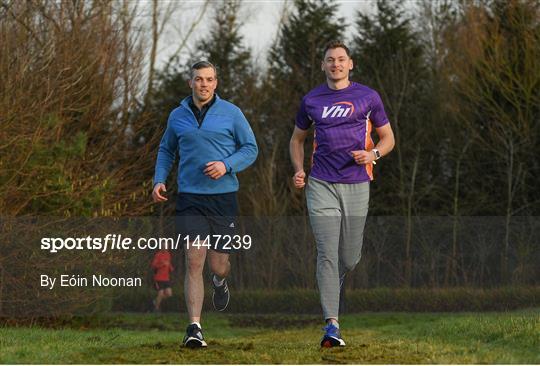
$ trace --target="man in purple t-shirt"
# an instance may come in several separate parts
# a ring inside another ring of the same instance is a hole
[[[296,124],[290,143],[290,153],[295,172],[293,181],[296,188],[302,188],[306,185],[304,167],[304,143],[311,125],[315,126],[314,150],[311,171],[306,190],[306,197],[311,224],[317,247],[317,279],[326,327],[321,343],[321,347],[345,346],[339,328],[338,318],[340,290],[346,273],[352,270],[360,260],[364,227],[368,209],[369,195],[369,183],[373,178],[373,167],[378,159],[390,152],[394,145],[394,136],[380,97],[373,89],[349,80],[349,73],[353,66],[349,50],[343,43],[334,40],[326,46],[321,67],[326,75],[326,83],[314,88],[303,98],[296,119]],[[373,126],[380,141],[375,145],[371,138]]]

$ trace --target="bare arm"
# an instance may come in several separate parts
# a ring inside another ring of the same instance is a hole
[[[308,134],[308,130],[303,130],[295,126],[290,142],[290,156],[291,160],[295,173],[293,177],[293,181],[296,188],[303,188],[305,185],[305,174],[303,165],[304,159],[304,143],[306,138]]]
[[[395,144],[394,135],[390,123],[388,123],[383,126],[375,129],[379,137],[379,141],[375,148],[378,149],[382,156],[384,156],[391,152]]]

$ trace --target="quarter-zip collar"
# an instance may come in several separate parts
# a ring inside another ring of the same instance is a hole
[[[216,101],[219,97],[215,93],[212,99],[209,103],[208,103],[202,106],[201,110],[194,104],[192,95],[186,98],[182,102],[183,105],[186,101],[189,108],[193,114],[200,128],[208,111]]]

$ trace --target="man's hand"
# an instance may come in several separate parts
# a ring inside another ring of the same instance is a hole
[[[295,188],[300,189],[304,187],[305,185],[305,177],[306,175],[304,171],[303,170],[299,170],[301,171],[296,172],[293,177],[293,181]]]
[[[350,153],[353,158],[358,165],[363,165],[368,164],[374,162],[375,158],[375,156],[374,152],[370,151],[360,150],[356,150],[358,151],[351,151]]]
[[[166,190],[166,186],[162,183],[157,183],[154,187],[152,194],[153,201],[156,202],[163,202],[168,200],[165,196],[161,195],[161,191],[165,193],[167,192]]]
[[[227,171],[224,163],[220,161],[211,161],[206,164],[206,167],[203,173],[211,178],[216,180],[220,178],[224,175],[225,175]]]

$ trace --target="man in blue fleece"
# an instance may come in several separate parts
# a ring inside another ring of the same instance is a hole
[[[200,323],[204,294],[203,269],[206,257],[213,275],[212,280],[214,291],[212,298],[215,309],[221,311],[227,307],[230,297],[226,279],[230,269],[229,255],[231,251],[230,243],[222,237],[232,237],[235,231],[238,208],[236,195],[239,185],[236,174],[251,165],[256,159],[258,152],[255,138],[248,122],[239,108],[214,94],[218,83],[216,69],[210,62],[200,61],[192,66],[189,84],[192,91],[170,115],[165,132],[160,143],[155,170],[153,196],[154,203],[167,201],[165,183],[178,151],[179,155],[178,180],[178,195],[176,205],[177,231],[186,239],[186,272],[184,286],[185,298],[190,320],[183,342],[186,347],[206,347]]]

